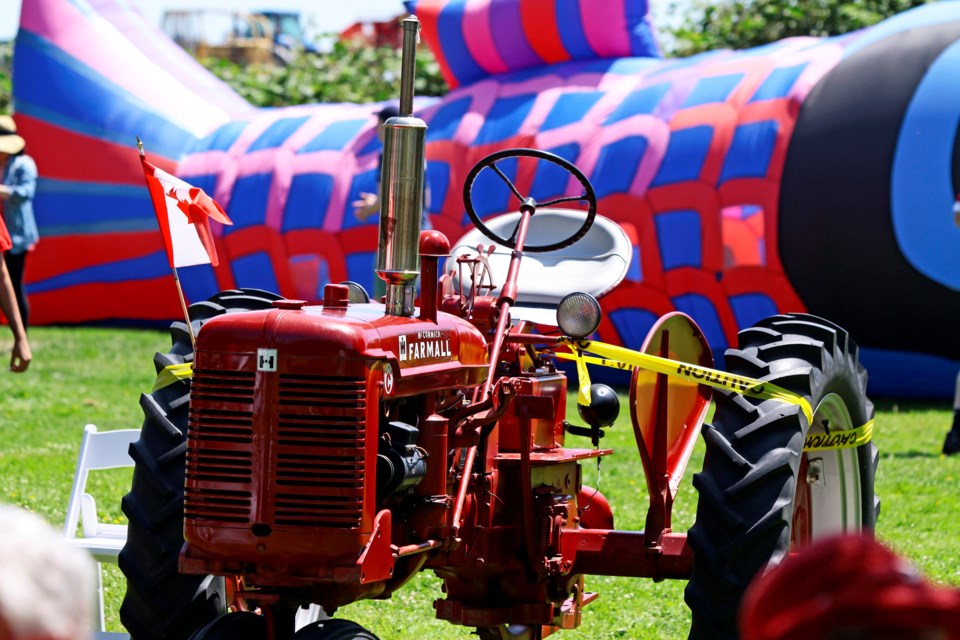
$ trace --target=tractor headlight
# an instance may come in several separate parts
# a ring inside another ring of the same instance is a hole
[[[369,296],[363,286],[353,281],[344,281],[339,284],[347,286],[349,294],[348,295],[348,301],[351,303],[359,303],[361,304],[370,302]]]
[[[601,311],[599,303],[592,295],[581,292],[577,292],[566,295],[557,306],[557,323],[564,335],[576,338],[586,338],[596,331],[599,325],[601,317]]]

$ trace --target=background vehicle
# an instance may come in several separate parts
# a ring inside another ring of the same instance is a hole
[[[298,49],[302,49],[312,53],[317,53],[316,45],[305,35],[299,12],[288,11],[264,10],[256,12],[256,15],[265,17],[272,26],[274,42],[277,47],[286,50],[289,54]]]
[[[198,58],[211,57],[226,59],[236,63],[249,64],[287,64],[296,50],[300,48],[315,51],[314,47],[305,39],[298,13],[271,11],[248,13],[244,12],[198,9],[194,10],[173,10],[165,12],[162,21],[162,28],[175,42]]]
[[[252,290],[225,292],[190,309],[197,340],[192,346],[185,322],[172,326],[173,350],[157,357],[158,386],[142,403],[146,416],[140,440],[130,448],[137,467],[123,506],[131,525],[120,563],[129,585],[120,618],[135,638],[374,638],[373,633],[341,618],[314,622],[296,630],[298,612],[313,602],[330,614],[357,600],[388,597],[422,569],[442,577],[445,597],[436,603],[437,617],[475,629],[480,638],[534,638],[580,624],[582,608],[594,599],[584,579],[588,574],[690,579],[686,598],[693,612],[692,638],[735,638],[736,605],[750,580],[762,568],[815,536],[873,526],[877,511],[872,490],[877,451],[869,441],[848,449],[804,451],[807,436],[854,432],[873,418],[855,345],[843,329],[813,316],[785,315],[768,319],[741,333],[739,347],[727,353],[728,372],[715,372],[704,336],[687,315],[669,314],[656,323],[637,358],[657,358],[687,378],[638,369],[632,374],[630,410],[651,501],[644,531],[617,531],[606,498],[583,482],[582,467],[614,453],[599,447],[604,428],[615,420],[620,404],[611,389],[595,384],[579,412],[586,426],[566,422],[567,379],[556,363],[559,352],[603,352],[589,337],[603,320],[595,298],[616,285],[626,269],[609,222],[597,216],[593,186],[575,166],[550,153],[522,148],[495,153],[481,160],[465,178],[464,205],[478,232],[501,247],[471,246],[472,236],[440,267],[452,248],[441,232],[420,232],[425,125],[411,115],[416,18],[406,19],[400,116],[386,122],[378,274],[388,285],[384,304],[374,303],[353,283],[327,285],[320,306]],[[673,499],[711,398],[710,386],[720,387],[714,424],[702,426],[709,453],[694,483],[700,493],[696,522],[687,536],[670,528]],[[480,217],[485,192],[509,188],[520,210],[488,221]],[[779,397],[763,396],[758,386],[785,390]],[[567,288],[587,282],[595,291],[568,293]],[[192,360],[192,378],[173,374]],[[554,311],[559,332],[543,327]],[[583,438],[579,447],[567,446],[567,436]],[[419,274],[420,304],[413,305]]]

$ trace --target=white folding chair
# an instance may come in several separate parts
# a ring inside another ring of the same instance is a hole
[[[73,545],[89,552],[98,563],[98,576],[97,593],[99,605],[99,628],[93,635],[99,640],[130,638],[126,633],[105,632],[104,606],[101,562],[117,563],[120,552],[126,541],[127,526],[99,522],[94,499],[86,490],[89,471],[134,466],[128,452],[129,445],[139,438],[140,429],[130,429],[99,432],[94,424],[87,424],[84,428],[74,479],[68,503],[63,535]],[[82,537],[75,537],[79,523]]]

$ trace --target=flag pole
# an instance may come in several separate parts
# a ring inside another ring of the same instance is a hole
[[[188,310],[176,267],[172,267],[172,272],[180,302],[191,341],[191,347],[195,348],[196,338],[189,315]],[[137,145],[141,159],[145,158],[145,154],[142,142],[137,134]]]
[[[189,317],[188,310],[176,268],[172,268],[173,275],[180,301],[188,329],[192,347],[195,348],[196,337]]]

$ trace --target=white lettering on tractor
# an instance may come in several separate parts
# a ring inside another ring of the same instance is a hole
[[[398,361],[403,362],[413,362],[425,359],[448,358],[452,356],[449,337],[443,331],[423,331],[413,335],[401,335],[398,339]]]

